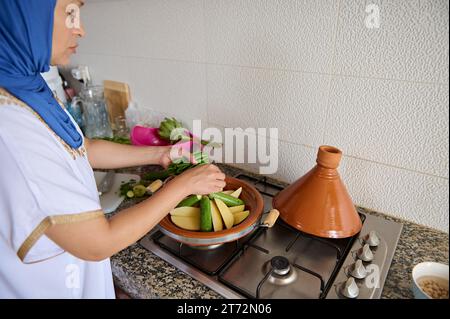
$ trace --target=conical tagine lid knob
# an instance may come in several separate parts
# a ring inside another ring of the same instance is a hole
[[[337,171],[343,153],[337,148],[330,146],[321,146],[318,151],[317,160],[317,165],[306,174],[276,195],[273,200],[273,207],[279,210],[281,219],[291,226],[303,232],[321,237],[330,238],[343,238],[350,237],[356,234],[361,230],[362,224],[361,220],[345,187]]]

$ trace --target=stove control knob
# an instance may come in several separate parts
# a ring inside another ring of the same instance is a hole
[[[370,231],[369,234],[366,235],[363,240],[364,240],[365,243],[372,247],[375,247],[379,245],[380,241],[380,240],[377,233],[374,231]]]
[[[368,244],[365,244],[362,248],[358,250],[357,255],[358,258],[363,261],[368,262],[372,261],[374,257],[374,256]]]
[[[351,276],[357,279],[362,279],[366,277],[367,275],[367,271],[363,264],[362,265],[362,261],[358,259],[354,265],[352,266],[350,274]]]
[[[342,285],[341,290],[341,292],[345,297],[350,298],[356,298],[359,294],[359,288],[356,283],[354,278],[350,278]]]

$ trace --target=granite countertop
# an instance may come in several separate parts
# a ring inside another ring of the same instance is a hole
[[[223,297],[140,246],[137,242],[111,257],[111,263],[115,284],[133,298],[196,298],[200,299],[209,298],[223,298]],[[359,212],[380,216],[386,219],[400,222],[404,224],[402,232],[382,293],[382,298],[394,299],[399,298],[413,298],[411,287],[411,274],[413,266],[424,261],[434,261],[448,264],[449,258],[449,238],[447,233],[442,232],[383,214],[358,207]],[[119,171],[141,175],[146,172],[157,169],[154,165],[136,168],[124,169]],[[227,175],[233,176],[244,171],[228,165],[217,164]],[[136,204],[140,199],[126,199],[113,214]],[[269,179],[282,186],[287,186],[286,183]]]

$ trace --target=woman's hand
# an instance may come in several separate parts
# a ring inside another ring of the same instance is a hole
[[[208,194],[222,191],[226,184],[224,180],[226,175],[216,166],[212,164],[203,164],[190,169],[179,175],[169,182],[169,184],[172,184],[178,188],[180,192],[183,192],[185,196],[193,194],[205,195]]]
[[[163,146],[165,147],[161,147],[161,151],[158,163],[159,163],[160,166],[164,167],[164,169],[168,169],[167,168],[171,163],[172,162],[171,155],[171,146]]]
[[[186,145],[180,145],[176,144],[174,145],[158,147],[159,155],[158,154],[159,157],[158,164],[166,169],[172,163],[173,159],[182,158],[186,158],[193,164],[197,164],[197,163],[193,154],[186,151]],[[151,147],[154,148],[156,147]]]

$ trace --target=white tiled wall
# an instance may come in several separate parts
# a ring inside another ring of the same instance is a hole
[[[449,232],[449,184],[449,92],[449,31],[448,0],[114,0],[88,0],[81,14],[88,35],[80,43],[79,53],[72,62],[90,64],[95,82],[111,79],[130,83],[133,97],[141,107],[177,117],[187,122],[193,119],[203,119],[203,126],[230,127],[279,127],[279,167],[275,177],[292,182],[313,166],[318,145],[329,144],[341,148],[344,153],[340,172],[356,204]],[[376,4],[380,10],[380,27],[372,29],[365,27],[368,4]],[[236,164],[257,172],[258,164]]]

